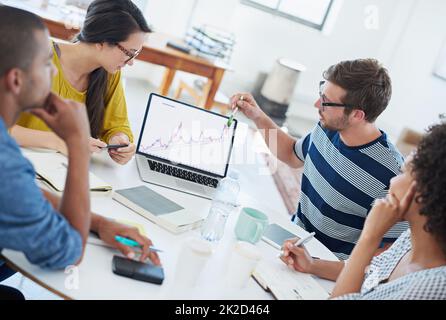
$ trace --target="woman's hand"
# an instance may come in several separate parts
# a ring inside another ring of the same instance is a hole
[[[107,144],[101,140],[90,137],[89,139],[90,147],[90,152],[93,153],[97,153],[101,152],[103,148],[107,146]]]
[[[288,265],[290,268],[300,272],[307,273],[313,273],[313,266],[314,260],[312,257],[304,247],[297,247],[294,245],[300,238],[293,238],[285,241],[283,247],[283,255],[279,257],[284,263]]]
[[[116,162],[123,165],[130,161],[135,153],[136,149],[135,144],[131,143],[127,135],[122,133],[118,133],[111,137],[108,144],[127,144],[129,146],[116,149],[109,149],[108,151],[111,158]]]
[[[401,201],[392,193],[389,193],[386,198],[376,200],[374,205],[367,218],[360,238],[366,238],[381,241],[387,231],[397,223],[403,220],[414,199],[416,191],[416,183],[412,181],[412,183]]]
[[[127,257],[131,259],[135,258],[135,251],[133,251],[131,247],[122,244],[115,240],[115,236],[120,236],[128,238],[133,240],[137,242],[141,245],[141,255],[139,261],[144,262],[148,257],[156,265],[160,265],[160,260],[156,252],[149,249],[149,247],[153,245],[152,241],[148,238],[140,234],[137,228],[127,226],[108,219],[103,219],[99,225],[98,229],[98,233],[101,239],[108,244],[116,248],[120,251]]]

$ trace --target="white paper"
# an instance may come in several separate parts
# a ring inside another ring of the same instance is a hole
[[[274,296],[279,300],[325,300],[330,296],[325,290],[311,275],[302,273],[289,269],[283,262],[278,259],[273,261],[265,260],[258,265],[253,275],[263,284],[266,284]]]

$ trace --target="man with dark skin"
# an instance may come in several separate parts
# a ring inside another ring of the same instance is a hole
[[[131,259],[135,257],[135,253],[130,247],[122,245],[115,240],[116,235],[132,238],[142,246],[141,261],[149,258],[156,264],[161,264],[158,255],[149,249],[152,244],[151,240],[141,235],[136,228],[126,226],[90,212],[90,204],[88,172],[90,153],[88,146],[90,130],[85,106],[79,103],[62,99],[50,92],[51,82],[55,69],[52,63],[52,49],[48,32],[40,18],[33,14],[16,8],[0,6],[0,46],[2,50],[0,57],[0,177],[2,183],[0,187],[0,249],[7,248],[23,252],[30,262],[49,269],[60,269],[70,265],[81,263],[89,231],[96,232],[103,241],[117,248],[126,256]],[[30,112],[42,119],[58,136],[64,140],[68,148],[68,171],[64,193],[61,198],[38,188],[35,182],[35,172],[30,163],[22,155],[17,145],[7,132],[16,122],[20,114],[25,111]],[[0,282],[11,273],[0,259]]]

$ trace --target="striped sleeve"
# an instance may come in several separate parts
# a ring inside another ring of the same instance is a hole
[[[304,162],[305,160],[305,158],[308,153],[310,142],[311,132],[304,137],[301,138],[297,141],[296,142],[294,146],[294,152],[295,154],[299,159],[300,160]]]

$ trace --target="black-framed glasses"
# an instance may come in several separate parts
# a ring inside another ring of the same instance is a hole
[[[355,108],[353,105],[336,103],[331,102],[327,101],[327,99],[323,92],[326,81],[320,81],[319,86],[319,93],[321,101],[321,106],[324,107],[338,107]]]
[[[128,50],[122,46],[118,43],[115,43],[116,46],[125,54],[130,58],[126,60],[125,63],[129,63],[128,62],[134,59],[139,55],[142,50],[142,47],[140,50],[133,52],[129,50]]]

